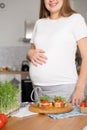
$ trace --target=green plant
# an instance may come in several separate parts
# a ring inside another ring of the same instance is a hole
[[[7,81],[2,82],[1,80],[0,83],[0,113],[8,113],[12,111],[17,107],[18,107],[19,103],[18,102],[18,98],[17,94],[19,93],[19,89],[9,81],[5,80]]]

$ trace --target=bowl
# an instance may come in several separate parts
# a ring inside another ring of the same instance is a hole
[[[86,114],[87,114],[87,107],[79,107],[80,112]]]

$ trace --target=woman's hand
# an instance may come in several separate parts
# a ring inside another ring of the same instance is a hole
[[[45,51],[40,49],[32,49],[32,48],[28,51],[27,55],[28,59],[33,63],[33,65],[37,66],[38,64],[41,65],[42,65],[46,63],[47,57],[44,55]]]
[[[71,101],[72,105],[79,105],[84,99],[84,90],[83,90],[78,87],[76,89],[69,100],[70,103]]]
[[[81,67],[80,66],[80,71],[77,83],[76,88],[70,99],[70,101],[71,101],[73,105],[77,105],[82,101],[84,100],[84,91],[87,80],[87,37],[80,39],[77,43],[79,48],[82,60]]]

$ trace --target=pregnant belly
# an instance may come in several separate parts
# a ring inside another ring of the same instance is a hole
[[[31,63],[30,68],[30,72],[29,70],[31,80],[32,80],[34,84],[39,84],[37,83],[43,84],[51,81],[52,79],[53,81],[53,76],[55,73],[55,71],[54,69],[53,72],[52,72],[53,67],[53,66],[50,65],[49,67],[49,64],[39,65],[36,67]],[[51,73],[53,73],[54,72],[54,74]]]
[[[36,68],[31,62],[30,67],[30,72],[29,70],[31,81],[32,79],[33,84],[38,85],[54,85],[64,83],[72,83],[76,82],[77,78],[77,74],[75,70],[73,69],[69,69],[71,68],[66,67],[63,65],[60,66],[56,64],[55,65],[53,61],[53,64],[49,64],[49,63],[42,65],[38,65]]]

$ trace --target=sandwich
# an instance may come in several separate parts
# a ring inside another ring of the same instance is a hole
[[[63,108],[64,108],[66,103],[66,99],[63,97],[59,96],[55,96],[53,101],[54,107]]]
[[[46,96],[41,96],[39,102],[39,107],[46,107],[44,108],[52,107],[52,102],[51,102],[49,97],[45,95]]]

